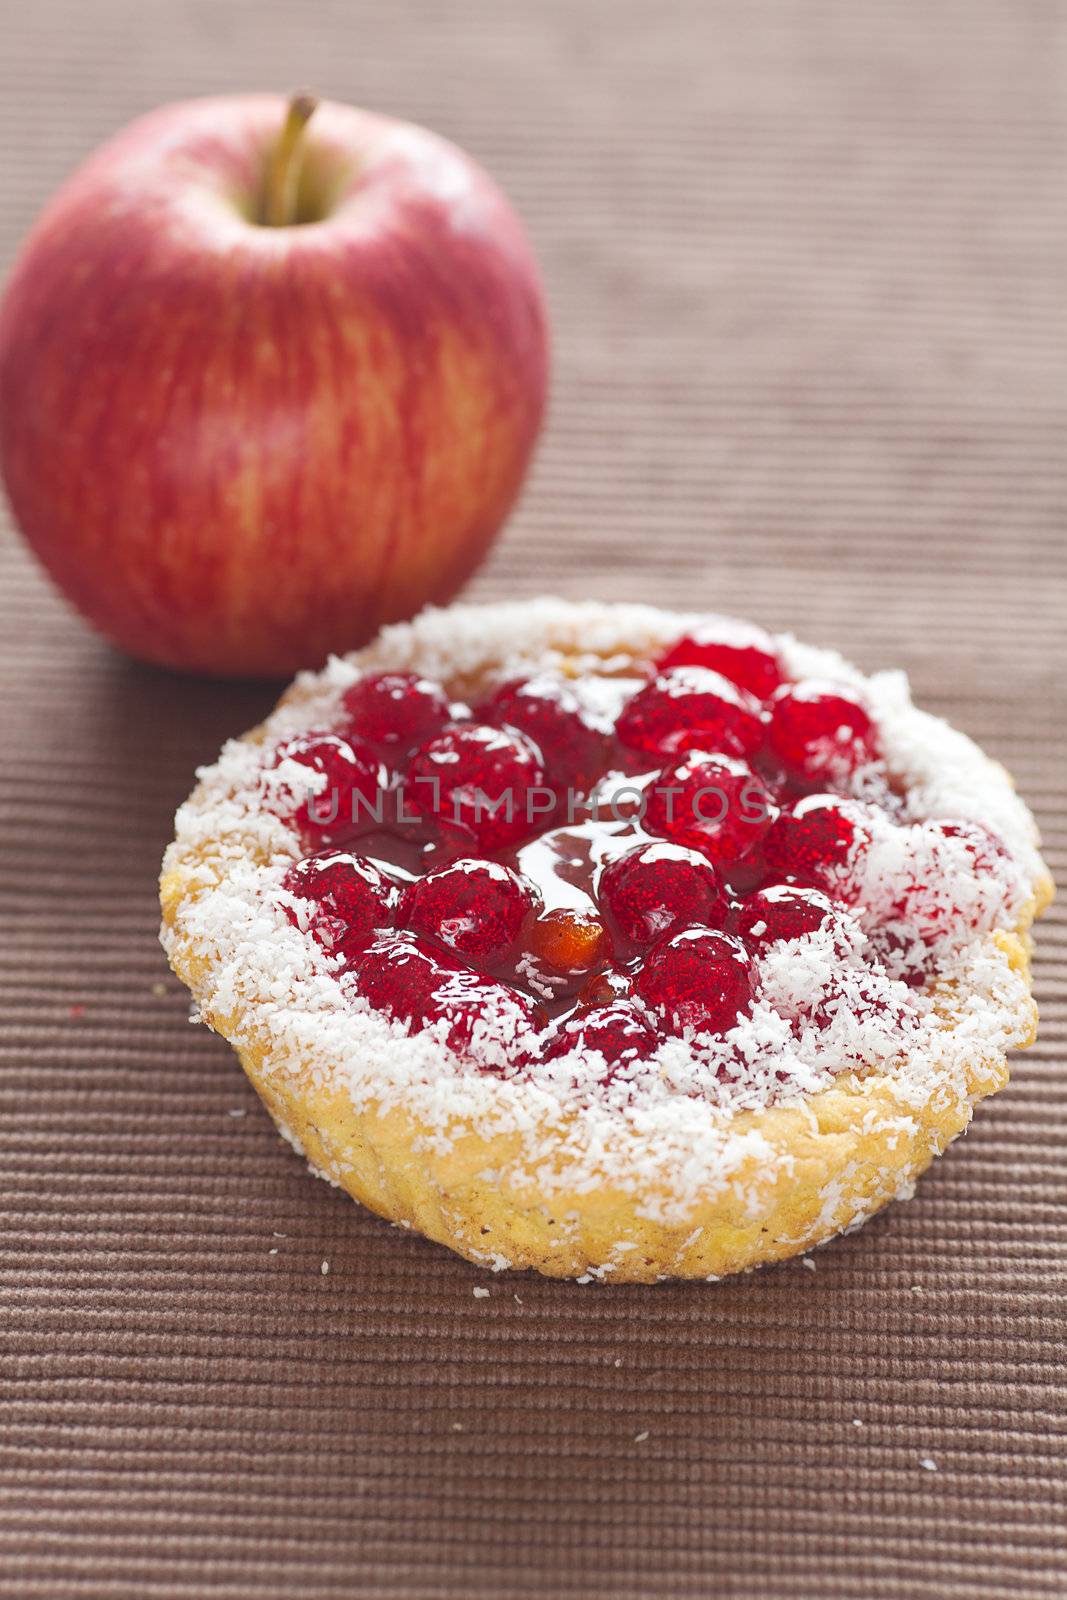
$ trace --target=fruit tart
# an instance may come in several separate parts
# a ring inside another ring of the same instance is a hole
[[[265,724],[227,745],[179,813],[162,872],[163,943],[201,1018],[231,1042],[279,1128],[316,1170],[379,1214],[493,1268],[522,1267],[581,1280],[709,1279],[805,1251],[909,1192],[916,1177],[968,1123],[975,1103],[1006,1084],[1006,1051],[1031,1043],[1037,1019],[1029,985],[1029,927],[1053,892],[1030,815],[1003,771],[962,734],[912,706],[902,674],[863,676],[838,656],[718,615],[546,600],[429,611],[316,674],[300,675]]]

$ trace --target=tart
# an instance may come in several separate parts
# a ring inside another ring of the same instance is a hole
[[[961,733],[913,707],[902,674],[861,675],[837,655],[716,615],[548,600],[429,611],[315,674],[300,675],[265,724],[227,745],[179,813],[162,872],[163,946],[203,1020],[230,1042],[281,1131],[317,1171],[382,1216],[492,1268],[521,1267],[583,1280],[709,1279],[805,1251],[898,1198],[970,1120],[974,1104],[1007,1083],[1006,1053],[1034,1039],[1028,930],[1053,893],[1031,817],[1004,772]]]

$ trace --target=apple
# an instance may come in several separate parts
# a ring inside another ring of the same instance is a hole
[[[185,669],[232,675],[285,675],[366,641],[382,624],[451,598],[483,558],[520,489],[543,416],[548,365],[545,311],[536,263],[513,210],[486,173],[458,149],[424,129],[338,104],[256,94],[171,104],[133,123],[89,159],[52,201],[24,244],[0,307],[0,469],[17,523],[60,589],[109,638],[136,657]]]

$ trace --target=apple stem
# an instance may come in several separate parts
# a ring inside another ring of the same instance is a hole
[[[290,225],[295,221],[298,184],[301,170],[300,149],[303,133],[318,104],[317,98],[309,94],[297,94],[291,98],[283,127],[271,153],[266,177],[261,219],[264,225],[278,227]]]

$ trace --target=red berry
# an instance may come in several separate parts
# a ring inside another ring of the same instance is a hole
[[[370,945],[376,931],[390,925],[394,893],[392,885],[373,862],[361,856],[343,852],[330,852],[308,858],[288,868],[282,887],[303,904],[299,908],[284,903],[285,914],[294,925],[308,932],[324,950],[350,958]]]
[[[973,860],[975,871],[980,875],[996,876],[1000,873],[1009,856],[1003,841],[990,829],[981,824],[968,820],[932,820],[926,825],[948,839],[957,839],[961,841]]]
[[[587,791],[603,772],[607,754],[607,739],[587,719],[578,696],[566,682],[547,673],[527,680],[517,680],[500,687],[483,710],[484,719],[495,724],[503,723],[519,729],[533,740],[539,749],[551,781],[559,787]]]
[[[883,965],[889,977],[914,989],[923,989],[931,975],[931,967],[929,945],[914,928],[899,924],[871,928],[869,935],[869,951],[871,956]]]
[[[643,947],[666,935],[694,925],[722,926],[727,908],[714,868],[698,853],[670,842],[644,844],[609,862],[600,876],[599,897],[625,942]]]
[[[555,803],[554,793],[547,788],[539,751],[524,734],[509,728],[498,729],[482,724],[463,724],[447,728],[420,748],[413,757],[404,785],[404,798],[409,809],[467,829],[483,850],[498,851],[530,834]]]
[[[536,1027],[540,1018],[534,1006],[519,992],[474,972],[460,970],[437,959],[414,938],[404,937],[383,941],[366,952],[356,972],[356,991],[376,1009],[417,1030],[444,1022],[444,1042],[456,1051],[474,1050],[491,1065],[502,1067],[508,1062],[516,1035]]]
[[[650,1057],[660,1042],[656,1030],[646,1014],[624,1001],[616,1001],[593,1011],[580,1012],[559,1023],[545,1045],[542,1054],[544,1060],[556,1059],[574,1050],[598,1053],[604,1058],[605,1069],[600,1076],[600,1082],[608,1083],[625,1064]]]
[[[810,1027],[822,1032],[836,1028],[843,1063],[874,1064],[874,1060],[863,1044],[864,1025],[874,1025],[884,1037],[884,1029],[903,1030],[907,1024],[910,1006],[887,984],[885,976],[869,970],[842,967],[814,987],[795,994],[789,999],[780,996],[775,1003],[793,1024],[794,1036],[799,1037]],[[901,972],[898,976],[912,987],[921,986],[924,980],[916,974]],[[857,1038],[856,1023],[861,1026]]]
[[[424,741],[442,728],[452,715],[452,707],[442,685],[412,672],[383,672],[362,677],[345,692],[342,701],[347,720],[347,732],[377,745],[397,749],[408,749]]]
[[[278,798],[285,807],[284,813],[309,841],[333,844],[358,832],[360,825],[381,817],[387,778],[385,770],[369,748],[332,734],[308,733],[290,739],[276,748],[271,766],[277,768],[284,762],[294,762],[309,772],[306,781],[288,779]]]
[[[712,757],[695,750],[676,763],[663,769],[646,791],[647,798],[644,825],[650,831],[702,852],[714,861],[734,862],[750,852],[760,841],[778,812],[766,785],[742,762],[727,756]]]
[[[787,878],[799,884],[822,889],[835,898],[840,898],[838,891],[847,886],[848,870],[869,840],[869,831],[863,809],[859,804],[826,794],[815,794],[803,798],[787,809],[774,821],[763,842],[762,854],[768,870],[778,879]]]
[[[751,1002],[751,972],[749,958],[739,941],[719,931],[691,929],[673,935],[650,952],[635,981],[636,991],[669,1031],[676,1034],[684,1031],[722,1033],[732,1027]]]
[[[897,924],[905,942],[912,937],[929,946],[946,940],[960,943],[976,930],[992,928],[1003,917],[1011,896],[1012,882],[1008,856],[999,839],[983,826],[964,821],[929,820],[909,827],[897,836],[897,849],[904,842],[907,856],[892,869],[882,872],[864,897],[869,920]]]
[[[419,1021],[423,1027],[445,1022],[444,1039],[449,1048],[459,1053],[471,1052],[485,1066],[502,1070],[523,1058],[524,1052],[516,1047],[519,1041],[537,1031],[543,1020],[536,1006],[524,995],[507,985],[471,971],[448,972],[426,998]]]
[[[871,717],[860,699],[846,686],[822,680],[809,680],[783,686],[770,698],[769,746],[791,779],[809,785],[844,783],[859,769],[872,763],[877,757],[876,735]]]
[[[796,939],[818,930],[832,920],[836,914],[832,901],[818,889],[779,884],[768,887],[748,896],[731,918],[733,927],[750,949],[760,952],[777,942]]]
[[[418,941],[410,937],[398,937],[374,945],[365,955],[356,972],[356,989],[373,1007],[400,1021],[409,1022],[421,1019],[430,996],[449,969]]]
[[[399,924],[440,943],[477,964],[491,967],[504,959],[515,944],[532,902],[531,889],[516,873],[501,864],[486,860],[461,858],[412,882],[402,894],[398,916]]]
[[[781,683],[783,674],[773,639],[763,630],[751,624],[725,616],[711,616],[702,622],[667,651],[658,662],[660,672],[680,666],[697,666],[713,670],[761,700],[766,699]]]
[[[743,756],[758,751],[765,737],[757,700],[720,674],[701,667],[682,666],[660,674],[631,698],[617,718],[616,732],[623,744],[661,758],[698,748],[707,751],[720,751]]]

